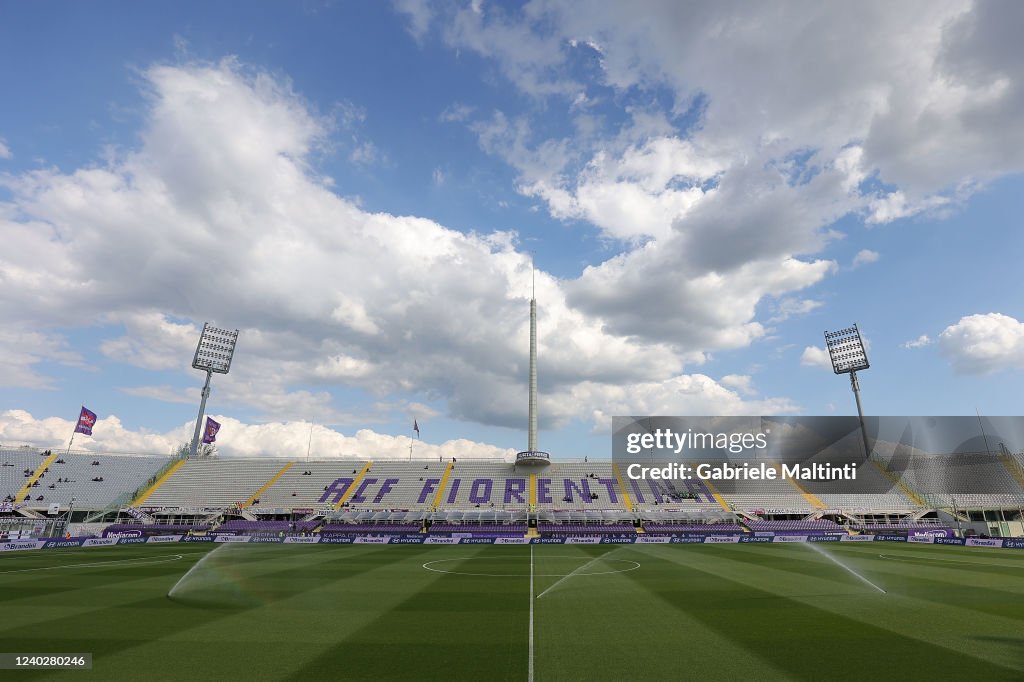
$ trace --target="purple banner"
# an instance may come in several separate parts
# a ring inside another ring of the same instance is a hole
[[[222,425],[209,417],[207,417],[204,429],[204,435],[202,439],[202,443],[207,444],[211,444],[216,441],[216,437]]]
[[[92,435],[92,428],[97,420],[97,415],[86,407],[82,406],[79,419],[75,429],[75,433],[81,433],[87,435]]]

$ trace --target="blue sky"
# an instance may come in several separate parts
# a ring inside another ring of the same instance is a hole
[[[242,329],[233,374],[216,378],[208,412],[224,419],[220,447],[225,454],[304,454],[313,422],[315,455],[401,456],[416,417],[425,455],[502,456],[525,446],[527,320],[531,261],[537,266],[541,345],[541,445],[559,457],[610,455],[609,418],[616,414],[848,414],[855,409],[847,380],[824,368],[822,331],[858,323],[869,341],[872,368],[861,376],[865,409],[880,414],[1017,414],[1024,345],[1020,283],[1024,56],[1006,27],[1020,24],[1021,7],[1013,3],[866,3],[857,7],[680,3],[565,3],[553,0],[523,4],[471,3],[7,3],[0,14],[0,213],[0,443],[59,446],[82,402],[102,417],[91,449],[166,452],[189,435],[203,376],[187,367],[203,321]]]

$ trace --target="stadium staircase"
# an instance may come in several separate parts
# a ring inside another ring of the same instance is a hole
[[[454,462],[449,462],[447,465],[443,474],[433,501],[432,508],[433,511],[437,511],[441,504],[454,466]]]
[[[1004,446],[1003,451],[998,456],[999,460],[1024,491],[1024,467],[1006,451]]]
[[[254,502],[258,499],[294,465],[294,462],[289,462],[275,474],[247,499],[243,506],[248,507],[252,506]]]
[[[916,505],[920,507],[924,507],[928,506],[925,500],[902,480],[889,471],[883,463],[877,459],[872,458],[871,461],[878,469],[892,484],[896,486]]]
[[[703,482],[714,499],[721,507],[725,511],[730,513],[733,511],[726,501],[713,485],[710,480],[704,480]]]
[[[158,479],[154,483],[131,502],[130,506],[135,507],[139,507],[156,491],[161,487],[189,460],[185,458],[174,461]]]
[[[360,483],[369,471],[372,466],[372,461],[367,461],[366,463],[356,476],[352,482],[345,491],[334,506],[336,510],[341,508],[358,489]]]
[[[813,508],[823,510],[828,508],[821,499],[800,485],[798,481],[791,477],[787,478],[787,479],[792,486],[796,489]],[[773,467],[777,472],[781,473],[779,464],[774,464]]]
[[[615,478],[618,483],[623,505],[626,511],[632,512],[636,511],[628,493],[620,470],[616,463],[612,461],[612,468]]]
[[[34,472],[28,479],[15,496],[15,501],[20,501],[24,499],[26,495],[30,493],[32,486],[42,477],[44,473],[54,461],[58,458],[59,454],[51,454],[43,460]]]

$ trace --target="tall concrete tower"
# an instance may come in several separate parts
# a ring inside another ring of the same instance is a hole
[[[537,433],[538,429],[537,412],[537,320],[535,290],[535,281],[534,279],[530,303],[530,354],[529,377],[529,413],[528,452],[537,452]]]

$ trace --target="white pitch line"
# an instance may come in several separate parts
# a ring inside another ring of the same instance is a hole
[[[18,573],[61,569],[79,567],[102,567],[114,564],[132,563],[132,565],[146,565],[180,560],[184,558],[180,553],[169,557],[161,558],[140,557],[136,559],[130,559],[112,560],[97,562],[30,568],[12,570],[0,571],[0,574]]]
[[[529,595],[530,599],[529,614],[529,643],[528,666],[528,682],[533,682],[534,678],[534,598],[534,570],[533,547],[531,543],[530,548],[530,574]]]
[[[475,576],[484,577],[522,577],[522,573],[505,573],[454,571],[437,568],[433,565],[451,562],[459,562],[475,560],[493,560],[493,557],[481,557],[460,557],[430,561],[422,564],[422,568],[434,572],[451,575]],[[534,577],[547,577],[564,578],[571,575],[582,576],[606,575],[631,571],[640,568],[640,564],[631,560],[610,559],[606,561],[631,564],[630,567],[612,570],[581,573],[583,566],[569,573],[549,574],[538,574],[534,572]],[[565,555],[547,555],[551,558],[584,559],[584,557]],[[514,559],[517,557],[504,557],[504,559]],[[592,559],[587,565],[595,563]],[[543,594],[537,596],[538,600]]]
[[[1019,567],[1019,565],[982,562],[941,558],[937,557],[928,557],[917,554],[900,557],[884,554],[878,554],[880,558],[891,560],[911,562],[916,561],[932,562],[953,563],[965,564],[979,566],[981,565],[988,566],[1014,569]]]

